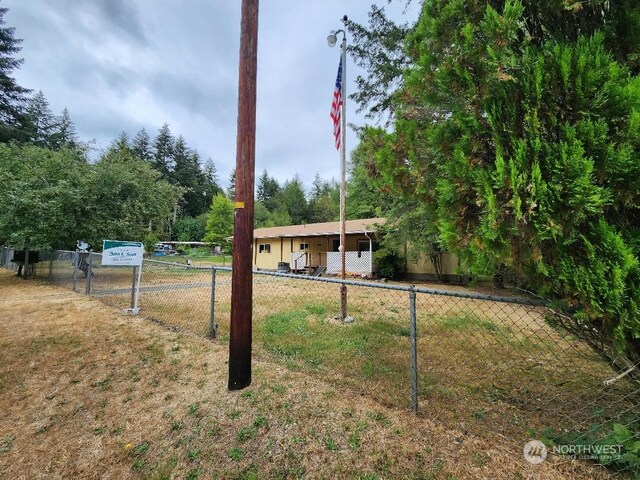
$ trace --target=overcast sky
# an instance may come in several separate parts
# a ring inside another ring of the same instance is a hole
[[[5,18],[7,26],[16,27],[16,37],[24,39],[20,56],[26,61],[14,74],[20,85],[35,91],[42,90],[55,114],[68,108],[81,140],[95,139],[97,148],[104,148],[123,130],[132,137],[144,126],[153,138],[166,121],[175,137],[183,134],[189,146],[198,150],[204,160],[213,158],[224,186],[235,163],[238,64],[241,0],[4,0],[1,5],[10,9]],[[334,146],[329,111],[340,53],[339,44],[332,49],[327,46],[326,37],[330,30],[340,28],[342,15],[365,24],[371,3],[382,4],[395,19],[408,20],[402,13],[405,2],[394,2],[388,6],[386,0],[261,0],[259,14],[256,168],[257,176],[264,169],[281,182],[297,173],[308,187],[317,171],[324,178],[340,178],[339,154]],[[355,71],[352,60],[347,61],[347,88],[353,92]],[[355,116],[355,104],[348,103],[347,120],[361,126],[365,119]],[[349,130],[347,141],[348,152],[355,146],[356,136]]]

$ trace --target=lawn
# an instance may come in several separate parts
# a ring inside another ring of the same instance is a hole
[[[15,279],[10,272],[0,272],[0,426],[0,477],[5,478],[413,478],[608,478],[604,470],[583,462],[550,458],[539,466],[530,465],[521,457],[525,438],[495,435],[493,420],[504,406],[502,400],[492,402],[492,409],[461,417],[454,423],[435,401],[422,402],[423,414],[416,416],[392,401],[378,401],[389,386],[387,369],[394,370],[392,350],[401,350],[396,371],[404,370],[404,349],[407,339],[406,327],[399,322],[377,318],[348,327],[331,323],[332,305],[306,299],[295,308],[267,313],[266,304],[258,305],[252,386],[240,392],[226,390],[228,348],[224,338],[226,327],[221,321],[222,340],[211,342],[186,330],[175,332],[139,317],[126,316],[96,299],[31,280]],[[461,320],[444,321],[442,329],[459,329]],[[486,325],[480,327],[486,334],[499,332]],[[264,287],[277,291],[276,286],[265,283]],[[383,392],[374,391],[378,382]],[[224,313],[224,297],[219,308]]]

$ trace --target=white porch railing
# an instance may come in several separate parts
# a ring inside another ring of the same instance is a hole
[[[290,270],[304,270],[307,265],[307,260],[308,256],[307,252],[295,252],[290,254]]]
[[[359,252],[355,251],[347,251],[345,254],[345,270],[347,274],[373,275],[373,266],[372,251],[363,251]],[[332,274],[337,274],[341,273],[341,252],[327,252],[327,273]]]

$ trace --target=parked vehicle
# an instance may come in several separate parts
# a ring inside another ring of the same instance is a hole
[[[161,256],[174,255],[177,253],[176,251],[171,244],[162,243],[158,243],[155,247],[154,251],[152,255],[155,256]]]

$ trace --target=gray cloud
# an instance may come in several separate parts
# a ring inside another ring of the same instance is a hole
[[[105,17],[108,21],[109,25],[130,36],[138,42],[145,43],[147,40],[140,22],[140,13],[135,2],[124,0],[96,0],[95,4],[97,8]],[[77,6],[77,2],[70,2],[73,4]]]
[[[25,87],[43,91],[56,114],[67,106],[80,136],[87,140],[95,138],[102,149],[124,129],[132,138],[142,126],[153,136],[166,121],[175,135],[183,134],[188,144],[199,151],[203,159],[212,157],[224,182],[235,165],[235,148],[240,11],[240,0],[218,0],[83,0],[4,0],[3,5],[10,9],[5,18],[8,25],[16,27],[16,37],[24,39],[22,55],[26,62],[16,74],[17,81]],[[308,186],[317,171],[326,178],[339,177],[340,163],[333,142],[329,110],[339,55],[339,48],[329,49],[326,44],[327,31],[340,27],[339,20],[345,13],[357,21],[366,22],[369,2],[358,0],[327,0],[323,2],[299,2],[288,0],[261,1],[259,26],[256,170],[266,169],[281,182],[297,173]],[[348,120],[360,126],[363,121],[349,104]],[[349,61],[347,73],[347,88],[353,88],[354,67]],[[347,147],[355,147],[355,134],[348,132]]]

